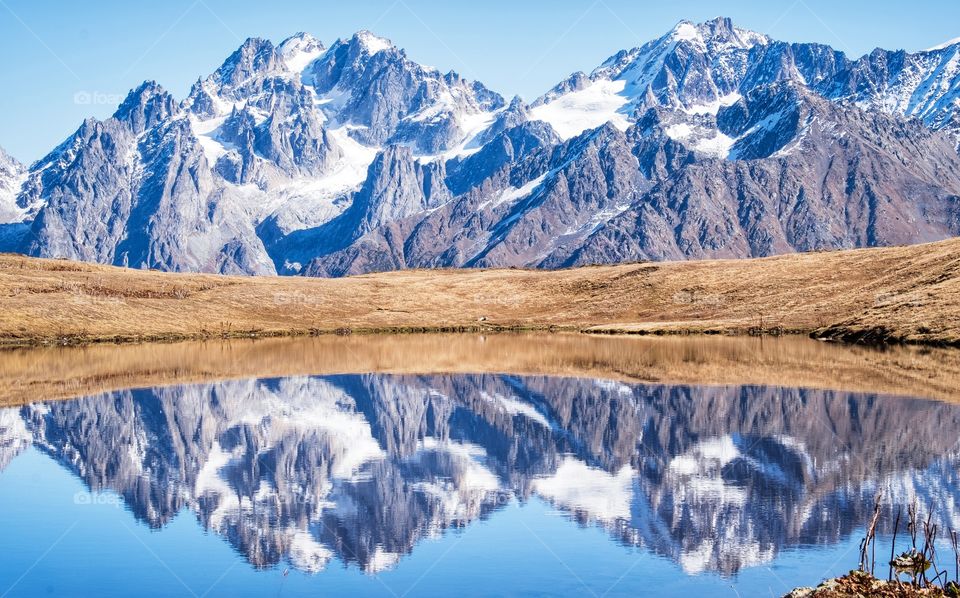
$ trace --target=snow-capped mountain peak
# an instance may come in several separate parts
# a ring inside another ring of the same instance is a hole
[[[368,53],[372,55],[395,47],[391,41],[385,38],[378,36],[367,30],[360,30],[354,34],[350,41],[354,41]]]
[[[733,20],[728,17],[718,17],[695,25],[686,23],[695,29],[700,39],[706,42],[733,44],[742,48],[747,49],[755,46],[768,44],[772,41],[767,35],[735,26]]]
[[[960,36],[949,40],[937,45],[927,49],[923,52],[933,52],[941,50],[960,44]]]
[[[211,79],[222,87],[236,87],[240,85],[259,74],[287,70],[283,57],[276,47],[268,40],[260,38],[249,38],[212,74]]]
[[[588,76],[582,73],[576,73],[533,103],[533,118],[547,121],[565,139],[609,121],[624,130],[638,113],[652,106],[660,106],[696,114],[715,113],[722,105],[732,103],[738,96],[739,84],[747,74],[750,54],[754,47],[770,44],[768,36],[736,27],[730,18],[718,18],[698,24],[683,20],[666,34],[640,47],[621,51],[607,59]]]
[[[479,83],[466,81],[454,72],[443,74],[434,68],[421,65],[409,59],[404,51],[393,46],[390,41],[361,30],[349,39],[339,40],[304,72],[303,80],[316,93],[318,105],[332,127],[348,126],[352,137],[364,145],[404,144],[413,147],[417,155],[437,155],[460,146],[485,123],[494,121],[490,114],[506,106],[505,100]]]
[[[300,32],[280,42],[278,49],[288,70],[297,73],[301,72],[314,60],[321,56],[326,49],[322,42],[309,33]]]

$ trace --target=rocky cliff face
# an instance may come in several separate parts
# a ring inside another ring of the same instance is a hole
[[[392,566],[426,537],[475,522],[516,499],[545,499],[580,524],[602,526],[614,540],[661,554],[693,573],[708,570],[728,574],[769,561],[783,548],[845,540],[869,516],[877,487],[883,487],[886,499],[902,505],[919,496],[949,510],[936,515],[955,518],[960,458],[956,437],[941,433],[960,424],[960,410],[950,404],[824,391],[755,387],[630,386],[601,380],[503,376],[348,376],[243,381],[117,392],[101,396],[0,411],[0,468],[32,444],[75,474],[93,490],[117,492],[138,521],[159,528],[187,508],[202,526],[227,540],[259,568],[286,562],[305,571],[319,571],[336,559],[372,572]],[[911,435],[902,435],[904,418],[911,421]]]
[[[134,90],[109,120],[87,120],[67,141],[27,170],[6,159],[0,172],[0,245],[32,254],[182,271],[332,276],[411,267],[558,266],[631,260],[763,256],[786,252],[924,242],[960,234],[960,161],[957,113],[960,43],[913,54],[880,50],[855,60],[825,45],[781,42],[721,18],[699,24],[682,22],[661,38],[616,54],[590,73],[576,73],[528,105],[517,97],[508,102],[479,83],[417,64],[390,42],[364,30],[328,46],[304,32],[277,44],[250,38],[212,74],[199,80],[180,103],[153,82]]]

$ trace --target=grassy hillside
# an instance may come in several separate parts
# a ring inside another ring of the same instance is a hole
[[[814,332],[837,339],[960,344],[960,238],[937,243],[906,247],[792,255],[761,259],[637,264],[590,267],[558,271],[502,270],[442,270],[393,272],[340,279],[254,278],[162,273],[0,254],[0,344],[65,343],[312,334],[349,330],[354,332],[558,327],[599,332],[686,333]]]

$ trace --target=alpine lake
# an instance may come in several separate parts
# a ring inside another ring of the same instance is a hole
[[[877,552],[889,553],[895,511],[914,502],[945,530],[960,528],[960,353],[946,349],[846,347],[801,338],[603,337],[574,334],[498,334],[324,337],[137,345],[8,349],[0,353],[0,596],[109,596],[366,595],[381,596],[566,595],[589,596],[777,596],[857,568],[860,542],[882,492]]]

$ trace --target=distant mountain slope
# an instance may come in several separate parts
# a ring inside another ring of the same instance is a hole
[[[576,73],[528,105],[518,97],[508,101],[479,83],[415,63],[390,42],[364,30],[328,46],[302,32],[278,44],[251,38],[179,102],[153,81],[133,90],[109,120],[86,120],[72,136],[25,172],[17,164],[0,171],[0,245],[34,255],[179,271],[330,276],[412,267],[554,266],[631,260],[762,256],[795,251],[916,243],[960,235],[960,116],[960,42],[913,54],[880,50],[855,60],[825,45],[780,42],[720,18],[699,24],[684,21],[659,39],[612,56],[590,74]]]

